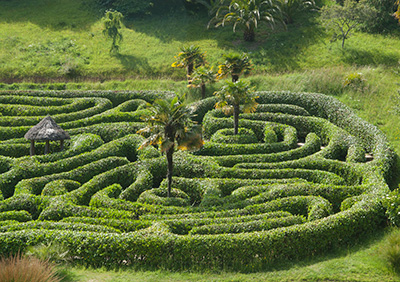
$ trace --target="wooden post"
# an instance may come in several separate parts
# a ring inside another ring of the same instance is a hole
[[[62,138],[60,141],[60,150],[62,151],[64,148],[64,141]]]
[[[49,154],[49,150],[50,152],[49,147],[49,140],[46,140],[45,147],[45,154]]]
[[[34,140],[31,140],[30,149],[30,156],[36,155],[35,154]]]

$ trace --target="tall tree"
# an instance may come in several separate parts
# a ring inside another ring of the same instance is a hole
[[[230,53],[228,54],[224,54],[223,56],[225,60],[225,62],[219,66],[219,69],[217,75],[217,79],[220,79],[230,75],[232,79],[232,82],[237,82],[235,81],[239,80],[239,76],[246,72],[250,71],[252,69],[252,65],[251,62],[246,53],[238,54],[234,53]]]
[[[195,68],[205,64],[206,62],[205,57],[205,53],[202,52],[199,46],[196,46],[192,45],[188,47],[182,47],[181,50],[175,58],[177,60],[170,66],[178,68],[186,68],[188,81],[189,80],[194,69]]]
[[[227,81],[224,86],[220,90],[215,92],[214,94],[219,100],[214,106],[223,110],[225,114],[233,114],[234,120],[234,134],[237,135],[238,133],[239,113],[242,112],[247,113],[254,112],[259,104],[255,101],[258,97],[254,91],[254,87],[250,87],[250,83],[241,80],[237,80],[239,81],[233,82]]]
[[[356,0],[345,0],[343,7],[342,5],[336,4],[328,6],[324,6],[321,10],[321,19],[323,24],[327,29],[332,31],[333,33],[331,41],[341,40],[342,42],[341,46],[344,48],[345,40],[351,36],[351,32],[358,26],[369,19],[373,22],[373,19],[376,15],[376,10],[367,5],[361,0],[359,4]]]
[[[218,0],[213,3],[210,13],[215,15],[208,24],[209,28],[212,24],[216,27],[223,26],[227,24],[233,24],[233,30],[235,33],[237,27],[243,28],[244,33],[242,38],[246,41],[255,41],[255,29],[257,29],[260,22],[264,22],[270,25],[273,29],[277,21],[283,23],[282,19],[282,15],[279,7],[274,0],[233,0],[229,1],[225,0]]]
[[[147,123],[146,127],[137,132],[148,137],[139,148],[143,148],[151,145],[155,145],[159,146],[162,152],[166,154],[168,168],[167,172],[168,186],[168,197],[170,196],[171,192],[173,169],[173,155],[176,144],[178,149],[185,150],[200,148],[203,144],[201,129],[202,128],[193,126],[194,123],[191,119],[191,110],[184,105],[184,96],[180,97],[177,96],[170,101],[159,99],[155,100],[152,104],[148,103],[147,105],[150,111],[150,115],[143,117]]]
[[[123,16],[120,12],[111,10],[108,10],[102,19],[103,23],[103,33],[105,37],[112,40],[112,44],[110,49],[110,53],[117,52],[119,51],[119,45],[118,45],[123,39],[122,32],[121,34],[120,30],[122,27],[122,22]]]
[[[216,75],[212,68],[210,69],[203,66],[199,66],[201,67],[195,68],[195,69],[190,80],[189,79],[189,83],[188,87],[196,88],[200,88],[201,90],[201,94],[203,100],[205,98],[206,90],[206,84],[215,82],[216,76]]]

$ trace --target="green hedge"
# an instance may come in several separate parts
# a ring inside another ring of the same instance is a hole
[[[18,97],[16,104],[23,97],[26,104],[10,105],[11,104],[1,105],[0,103],[0,110],[3,111],[3,116],[0,117],[0,126],[4,127],[27,126],[33,126],[40,122],[45,116],[50,115],[59,124],[84,118],[88,118],[92,116],[103,112],[112,108],[112,104],[108,99],[100,98],[59,99],[52,99],[59,102],[58,105],[44,106],[39,103],[40,106],[35,105],[39,100],[47,102],[48,99],[33,97],[26,97],[10,96],[14,98]],[[0,100],[6,96],[0,96]]]
[[[118,157],[108,157],[77,168],[67,172],[52,174],[44,176],[26,179],[19,182],[15,187],[15,195],[26,193],[31,194],[40,195],[42,191],[46,184],[52,181],[60,179],[68,179],[76,181],[81,183],[85,183],[95,176],[101,173],[109,170],[116,167],[122,166],[130,162],[126,158]]]
[[[317,152],[321,149],[321,142],[319,137],[315,133],[311,133],[307,135],[306,140],[304,146],[287,151],[277,153],[265,154],[253,154],[237,155],[217,156],[211,157],[215,162],[222,166],[228,167],[232,167],[237,164],[244,163],[270,163],[281,162],[305,157]]]
[[[40,222],[42,221],[32,221],[24,223],[17,223],[6,225],[0,227],[0,232],[9,232],[21,230],[30,230],[34,229],[47,230],[61,230],[82,231],[102,232],[107,233],[120,233],[120,231],[114,228],[106,226],[86,224],[82,223],[55,222],[46,221]]]
[[[217,143],[236,144],[245,144],[256,143],[259,141],[258,140],[254,133],[251,129],[241,128],[238,129],[238,134],[234,135],[234,130],[232,129],[223,129],[219,130],[211,136],[211,137],[210,141],[213,142]]]
[[[68,91],[43,91],[39,90],[31,91],[18,90],[16,91],[0,91],[0,95],[11,96],[25,96],[30,97],[30,96],[42,98],[42,97],[46,97],[46,99],[50,97],[59,98],[71,98],[92,97],[105,98],[111,101],[114,107],[120,104],[129,100],[142,99],[148,102],[151,102],[158,98],[172,98],[174,93],[167,91],[115,91],[111,90],[89,91],[78,91],[74,90]]]
[[[279,92],[258,92],[259,107],[256,113],[240,115],[240,129],[251,136],[232,137],[233,119],[214,109],[215,97],[192,103],[192,112],[197,114],[196,120],[203,121],[205,139],[212,138],[198,153],[176,152],[174,158],[173,197],[165,198],[167,161],[155,148],[136,151],[143,138],[131,134],[144,125],[139,119],[144,113],[143,101],[151,102],[157,95],[133,92],[46,92],[37,91],[0,93],[3,98],[15,94],[28,101],[33,97],[54,97],[53,105],[42,105],[56,111],[77,109],[74,113],[81,113],[89,105],[70,98],[108,99],[112,105],[110,109],[84,119],[78,119],[64,124],[74,139],[66,143],[66,150],[52,155],[20,158],[0,158],[0,186],[5,199],[0,201],[0,246],[0,254],[14,252],[39,243],[54,242],[64,244],[76,262],[90,266],[111,266],[130,265],[171,269],[228,269],[243,271],[255,271],[267,268],[276,262],[308,258],[336,248],[351,245],[363,235],[378,229],[386,222],[382,200],[392,221],[396,220],[394,215],[398,210],[388,206],[397,201],[397,194],[393,200],[387,185],[394,162],[394,155],[384,135],[375,127],[359,119],[347,108],[333,98],[318,94]],[[23,132],[20,127],[3,128],[5,135],[0,146],[27,146],[20,137]],[[234,138],[258,140],[253,144],[236,144]],[[373,161],[365,162],[365,152],[373,155]],[[35,109],[25,106],[24,111],[34,113]],[[25,223],[15,222],[22,218],[29,220]],[[9,111],[15,110],[11,104]]]
[[[310,115],[307,110],[301,107],[295,105],[287,104],[261,104],[257,106],[257,112],[262,112],[281,113],[295,115],[304,116],[308,116]]]
[[[8,211],[6,212],[0,212],[0,221],[11,220],[20,221],[18,222],[23,222],[32,220],[32,218],[30,214],[26,211]]]
[[[151,226],[153,222],[149,221],[142,220],[120,219],[99,218],[83,217],[66,217],[59,222],[65,222],[85,224],[93,225],[106,226],[110,227],[116,230],[120,230],[122,232],[128,232],[137,231]]]
[[[80,187],[81,185],[79,182],[67,179],[58,179],[60,180],[55,180],[50,182],[45,185],[42,191],[42,195],[47,196],[55,196],[62,195],[66,193],[74,190]]]
[[[264,231],[273,229],[281,227],[285,227],[297,224],[301,224],[305,222],[304,218],[300,216],[290,216],[283,219],[281,218],[277,219],[257,220],[248,222],[232,224],[233,223],[223,224],[218,224],[206,225],[199,227],[193,228],[190,232],[191,235],[198,234],[222,234],[227,233],[231,234],[249,232],[260,231]]]

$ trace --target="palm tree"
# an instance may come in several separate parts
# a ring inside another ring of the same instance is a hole
[[[176,143],[178,149],[186,150],[189,149],[200,148],[203,144],[201,131],[201,127],[192,127],[194,122],[191,119],[191,111],[183,104],[184,94],[181,98],[177,96],[169,102],[161,99],[156,99],[152,104],[148,103],[147,105],[151,113],[143,119],[149,124],[144,128],[137,132],[143,135],[148,136],[146,140],[142,143],[139,149],[152,145],[158,145],[163,153],[165,152],[167,160],[168,166],[167,176],[168,180],[168,197],[170,196],[173,170],[173,155]],[[191,131],[187,129],[191,127]]]
[[[209,69],[203,66],[199,66],[201,67],[196,68],[192,74],[192,78],[188,81],[190,82],[188,86],[188,87],[197,88],[201,88],[201,92],[202,98],[203,100],[205,98],[206,86],[207,83],[211,83],[215,82],[216,76],[216,75],[211,67],[211,69]]]
[[[270,25],[271,28],[274,28],[276,21],[283,22],[279,7],[274,0],[235,0],[229,1],[223,0],[215,1],[210,13],[215,13],[215,15],[208,24],[208,28],[212,23],[215,27],[224,26],[227,24],[233,24],[233,31],[236,32],[236,27],[239,26],[244,28],[244,41],[255,41],[255,30],[258,26],[259,22],[265,22]]]
[[[251,62],[246,53],[242,53],[241,55],[232,53],[228,53],[230,54],[224,54],[223,56],[225,60],[225,62],[219,66],[219,69],[217,74],[217,78],[220,79],[227,76],[227,75],[231,75],[232,79],[232,82],[236,82],[239,78],[240,75],[251,70],[252,66]]]
[[[250,113],[255,111],[258,105],[258,103],[254,100],[258,98],[255,93],[254,87],[250,87],[250,84],[251,83],[239,80],[235,82],[226,81],[226,84],[218,91],[214,93],[219,101],[215,105],[216,108],[221,108],[225,114],[233,114],[234,118],[234,135],[238,134],[238,129],[239,115],[240,111],[246,113]]]
[[[187,72],[187,77],[189,80],[194,68],[198,67],[205,64],[206,62],[205,57],[205,53],[201,52],[200,48],[201,47],[192,45],[188,47],[183,47],[181,48],[181,52],[176,56],[175,57],[176,61],[171,65],[172,67],[181,68],[186,68]]]

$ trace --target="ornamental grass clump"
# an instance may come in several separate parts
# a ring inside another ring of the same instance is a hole
[[[385,243],[380,249],[381,256],[392,269],[397,272],[400,272],[400,230],[396,230],[390,234]]]
[[[52,265],[47,261],[42,261],[37,258],[33,257],[25,257],[19,254],[11,256],[7,258],[0,258],[0,281],[5,282],[27,282],[25,281],[34,282],[57,282],[61,280],[57,275],[53,265]]]

